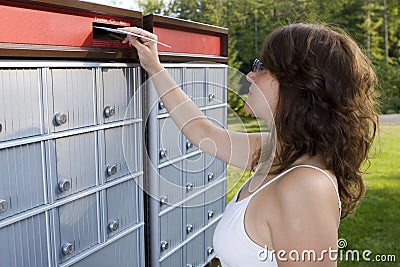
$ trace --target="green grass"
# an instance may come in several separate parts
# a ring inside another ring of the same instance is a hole
[[[370,262],[364,261],[338,260],[338,267],[354,266],[361,267],[367,266],[380,267],[385,267],[400,266],[400,125],[381,125],[380,136],[374,144],[371,163],[364,178],[367,187],[367,191],[365,196],[362,200],[355,213],[341,221],[339,232],[339,238],[344,238],[347,242],[347,247],[342,250],[343,258],[347,250],[357,250],[361,255],[365,250],[369,250],[373,253],[369,256],[372,260],[377,255],[395,255],[396,262]],[[228,176],[227,189],[228,187],[227,202],[231,200],[240,186],[246,181],[250,174],[229,165],[227,170]],[[235,130],[253,132],[258,130],[257,124],[254,119],[245,118],[242,126],[232,116],[228,116],[228,129]]]

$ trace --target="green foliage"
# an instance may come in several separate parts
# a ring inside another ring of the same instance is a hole
[[[139,2],[145,14],[152,12],[229,28],[229,65],[247,73],[254,59],[258,57],[266,36],[274,28],[296,22],[308,22],[313,23],[317,22],[340,27],[349,33],[364,50],[379,71],[378,75],[381,80],[382,112],[398,112],[398,103],[400,96],[400,86],[398,82],[400,59],[400,5],[398,0],[386,0],[386,9],[384,4],[385,0],[284,0],[170,0],[167,5],[163,0],[140,0]],[[229,98],[232,108],[235,104],[243,108],[243,101],[234,95],[230,94]],[[383,61],[390,65],[383,66]],[[385,47],[385,39],[389,40]],[[387,30],[385,30],[385,20],[387,25]],[[241,115],[245,115],[242,110]]]
[[[384,62],[378,62],[376,65],[376,70],[378,77],[381,96],[381,107],[382,113],[388,114],[395,113],[400,113],[400,66],[395,66],[387,64]]]

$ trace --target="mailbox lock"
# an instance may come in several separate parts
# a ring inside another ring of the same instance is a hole
[[[161,149],[160,152],[160,158],[163,158],[167,156],[167,149]]]
[[[165,251],[166,249],[167,251],[169,247],[169,243],[166,241],[161,241],[161,249]]]
[[[208,180],[209,182],[213,180],[214,178],[214,173],[208,173]]]
[[[214,249],[211,247],[207,247],[207,255],[209,256],[213,254],[214,253]]]
[[[187,141],[186,144],[186,148],[189,149],[193,148],[193,144],[189,141]]]
[[[211,93],[208,95],[209,101],[213,101],[211,100],[215,99],[215,94]]]
[[[162,196],[161,195],[160,200],[161,205],[164,205],[168,203],[168,199],[167,196]]]
[[[186,186],[186,189],[189,193],[189,191],[193,191],[194,185],[192,183],[188,183]]]
[[[117,172],[117,166],[115,165],[107,165],[107,175],[110,176],[115,175]]]
[[[193,230],[193,225],[191,224],[187,224],[186,226],[186,230],[188,234],[192,232]]]
[[[64,243],[62,247],[62,251],[64,255],[70,255],[74,250],[73,245],[71,243],[67,242],[68,243]]]
[[[159,101],[159,109],[161,110],[165,108],[165,107],[162,101]]]
[[[106,118],[113,117],[111,116],[115,115],[115,111],[114,107],[110,106],[106,106],[104,109],[104,115]]]
[[[0,212],[4,212],[7,211],[8,207],[8,204],[6,200],[4,199],[0,199]]]
[[[70,190],[71,186],[71,182],[70,181],[66,179],[63,179],[58,182],[59,191],[60,190],[61,192],[65,192],[69,190]]]
[[[55,114],[54,119],[55,126],[60,126],[66,123],[68,119],[68,118],[67,114],[60,112],[59,112]]]
[[[214,211],[213,210],[209,210],[208,213],[208,219],[209,219],[213,218],[214,214]]]
[[[111,232],[117,231],[119,228],[119,222],[115,220],[114,220],[110,222],[109,221],[108,227]]]

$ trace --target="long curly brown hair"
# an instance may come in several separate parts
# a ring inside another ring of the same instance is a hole
[[[365,187],[362,177],[363,172],[361,168],[363,163],[368,157],[368,153],[377,131],[378,123],[376,93],[374,89],[376,85],[376,75],[369,60],[350,36],[341,30],[319,25],[298,23],[276,29],[268,35],[262,50],[260,59],[264,66],[277,80],[280,86],[278,102],[274,117],[279,150],[274,161],[274,173],[278,173],[290,167],[302,155],[321,155],[327,169],[331,170],[337,178],[339,193],[342,204],[342,219],[354,210],[365,191]]]

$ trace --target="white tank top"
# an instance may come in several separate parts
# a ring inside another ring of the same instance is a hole
[[[247,180],[240,188],[236,194],[226,207],[223,216],[219,222],[214,233],[213,240],[213,245],[216,256],[221,261],[222,267],[278,267],[273,251],[267,249],[255,243],[246,233],[244,225],[244,217],[246,209],[251,198],[261,190],[273,182],[286,174],[296,168],[303,167],[315,169],[320,171],[326,175],[332,183],[335,189],[338,198],[339,210],[339,221],[340,223],[341,209],[341,205],[338,190],[333,180],[327,172],[317,167],[310,165],[299,165],[291,168],[278,175],[266,183],[249,196],[237,202],[238,195],[242,188],[250,179]]]

